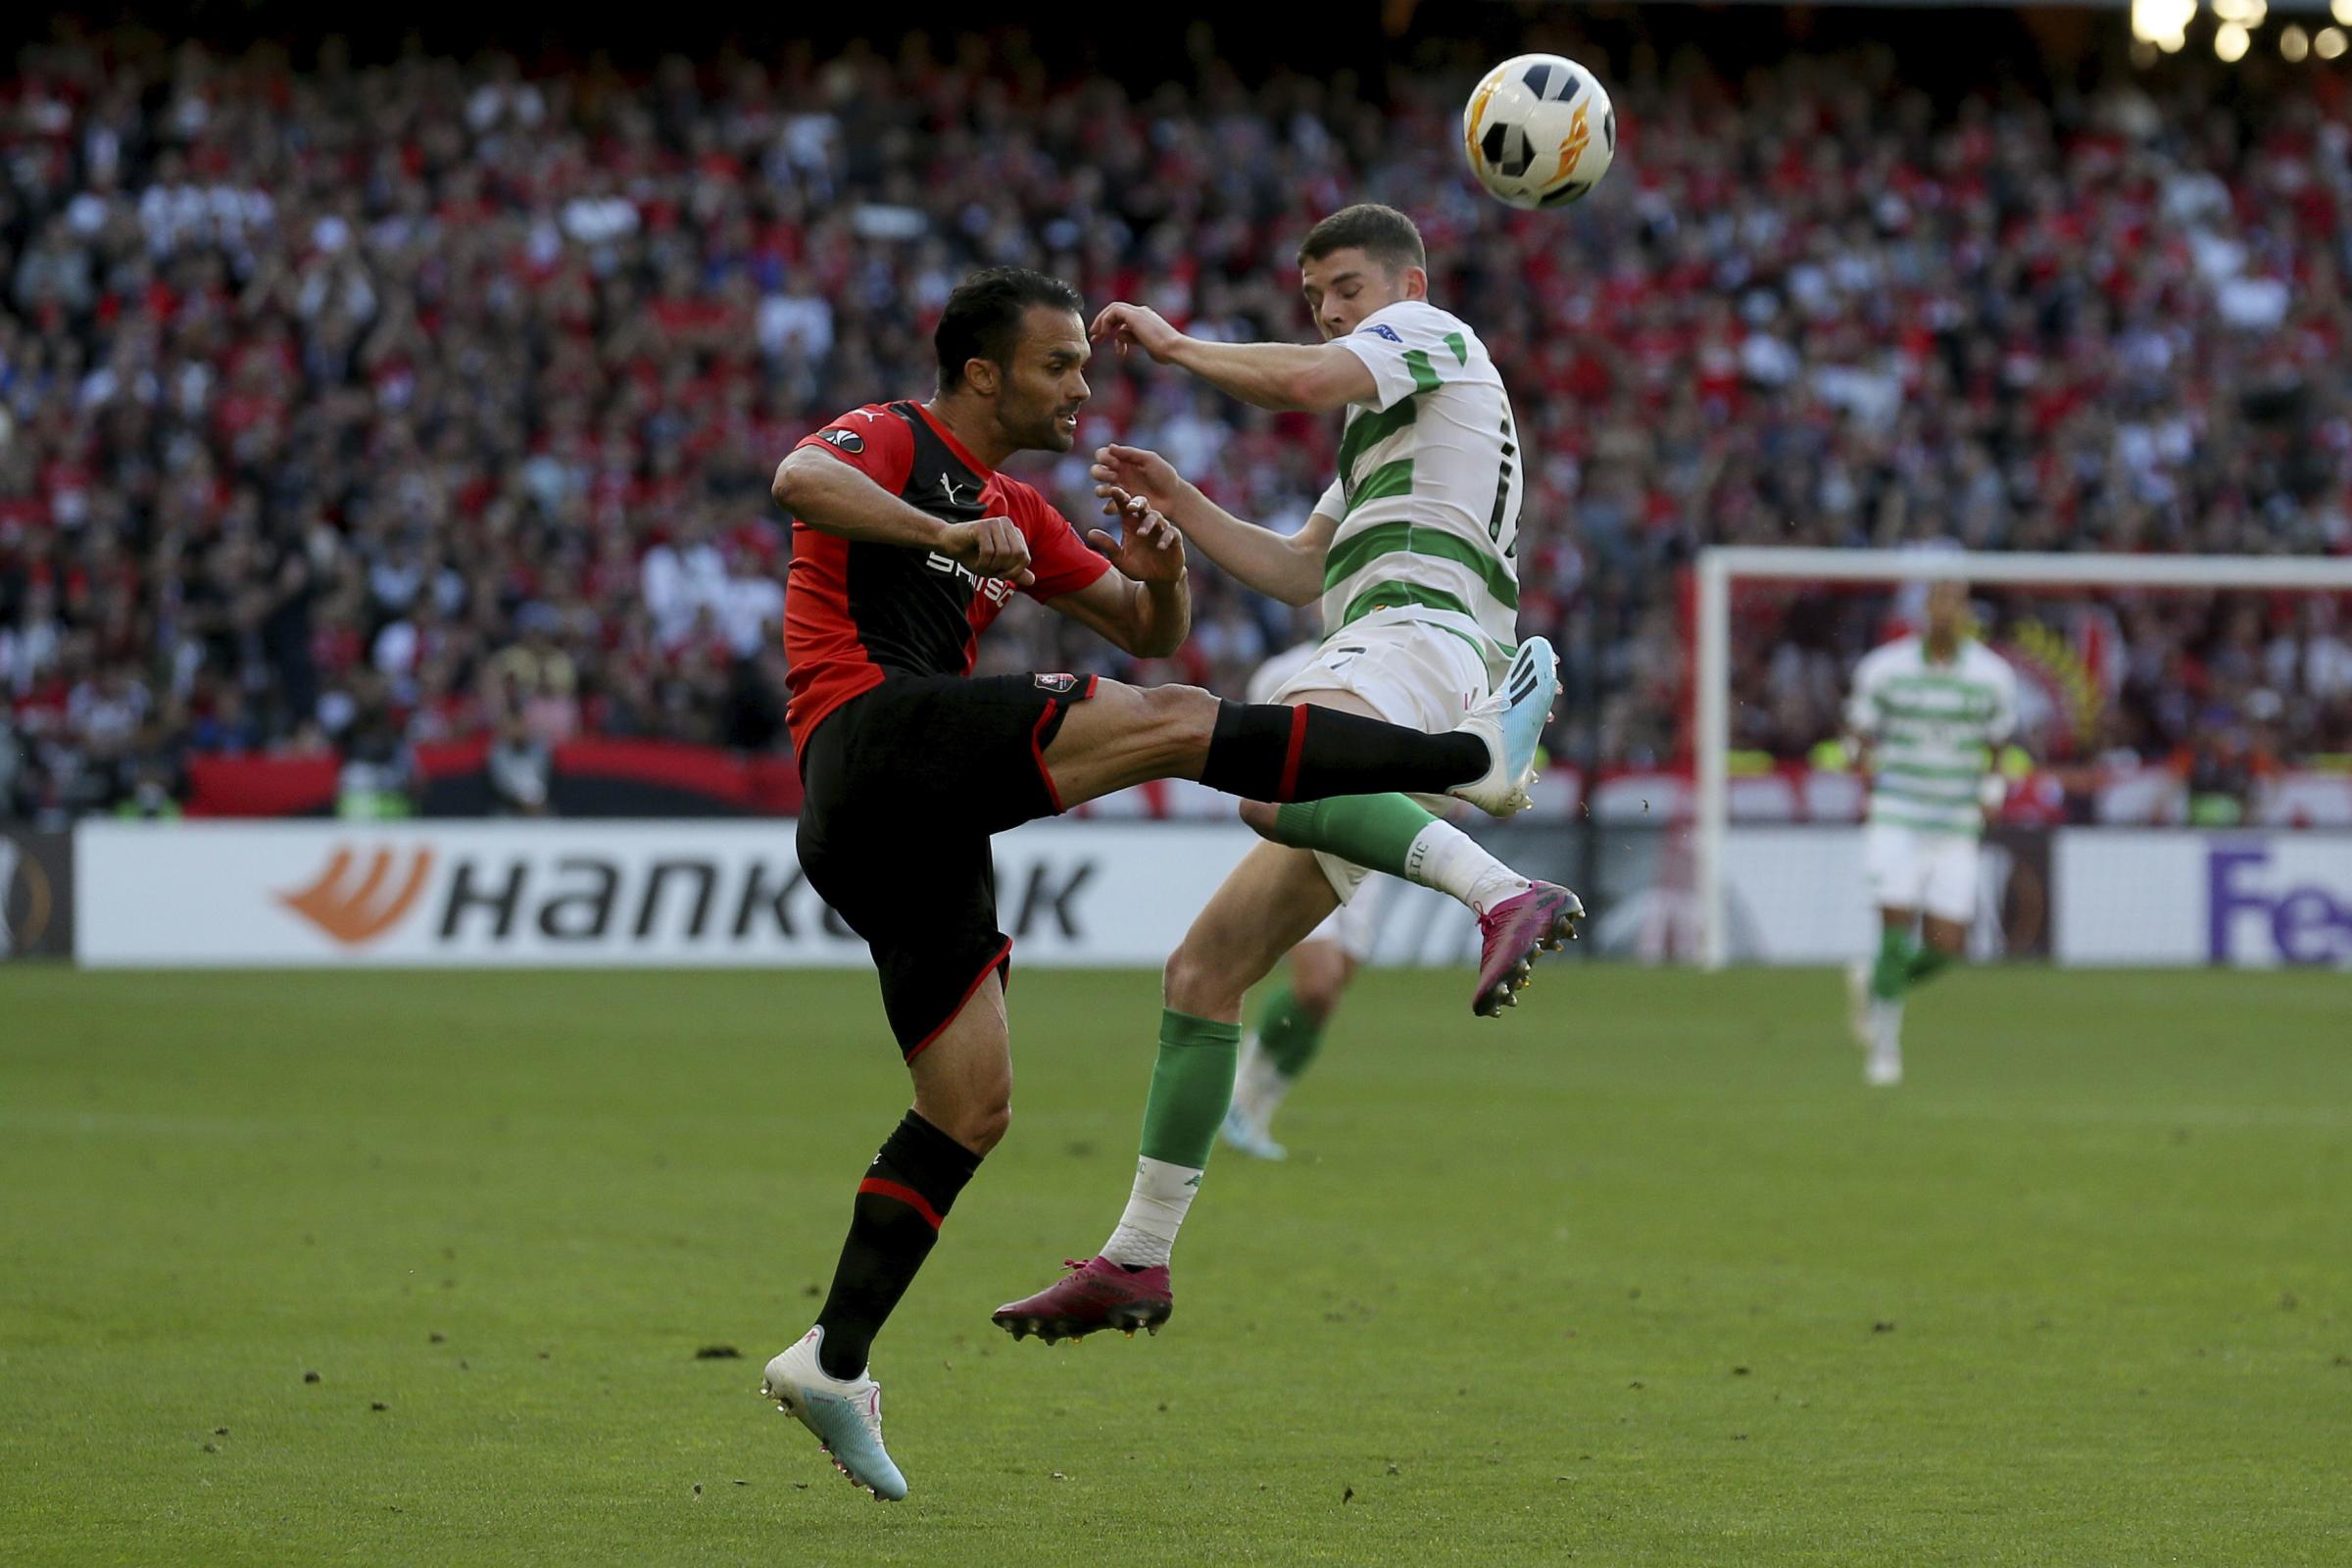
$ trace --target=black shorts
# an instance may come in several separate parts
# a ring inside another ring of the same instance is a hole
[[[1062,809],[1042,760],[1071,706],[1095,695],[1096,676],[1018,674],[975,679],[954,676],[894,676],[828,714],[810,737],[802,760],[805,798],[796,833],[800,864],[811,886],[867,944],[877,968],[887,1018],[904,1054],[910,1060],[946,1028],[992,970],[1009,976],[1011,939],[998,928],[991,835]]]

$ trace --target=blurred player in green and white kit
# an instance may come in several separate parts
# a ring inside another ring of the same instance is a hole
[[[1987,811],[1998,808],[2006,787],[1994,760],[2017,723],[2017,680],[2011,665],[1968,633],[1968,590],[1962,581],[1936,581],[1926,599],[1926,629],[1873,650],[1857,666],[1846,715],[1849,748],[1865,759],[1871,781],[1864,844],[1864,874],[1883,922],[1876,963],[1857,962],[1848,973],[1853,1028],[1867,1054],[1866,1080],[1876,1086],[1897,1085],[1903,1076],[1900,1039],[1905,994],[1962,956],[1978,900],[1979,844]]]
[[[1155,509],[1197,549],[1241,583],[1294,606],[1320,603],[1326,639],[1271,699],[1304,711],[1327,707],[1431,730],[1451,728],[1463,713],[1502,704],[1512,723],[1544,721],[1529,699],[1556,677],[1556,656],[1543,637],[1517,638],[1515,547],[1525,467],[1506,389],[1476,330],[1430,300],[1424,241],[1404,213],[1368,203],[1335,213],[1311,228],[1298,252],[1300,289],[1323,342],[1233,343],[1191,337],[1144,306],[1114,302],[1092,324],[1097,341],[1145,354],[1261,409],[1345,414],[1335,478],[1298,533],[1287,536],[1233,515],[1152,452],[1116,445],[1099,451],[1093,476],[1107,510]],[[1017,1337],[1075,1338],[1103,1328],[1155,1329],[1172,1311],[1168,1256],[1233,1099],[1245,994],[1378,870],[1446,892],[1476,911],[1483,947],[1472,1010],[1488,1016],[1514,1003],[1537,952],[1559,947],[1584,909],[1570,890],[1522,877],[1435,812],[1451,801],[1391,794],[1328,801],[1310,808],[1246,803],[1242,818],[1263,837],[1205,906],[1165,967],[1159,1038],[1130,1201],[1101,1252],[1047,1290],[1000,1308],[993,1319]]]

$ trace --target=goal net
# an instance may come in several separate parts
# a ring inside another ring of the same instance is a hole
[[[1863,884],[1860,843],[1869,784],[1838,744],[1856,662],[1877,644],[1919,626],[1929,583],[1957,578],[1969,584],[1974,633],[2013,667],[2019,695],[2016,742],[1993,759],[2009,787],[1981,843],[1973,942],[1979,956],[2020,952],[2079,964],[2352,964],[2352,559],[2006,554],[1721,547],[1703,552],[1696,566],[1691,900],[1700,961],[1841,962],[1870,949],[1878,920]]]

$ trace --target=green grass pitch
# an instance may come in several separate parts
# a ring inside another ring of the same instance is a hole
[[[1831,975],[1555,967],[1503,1023],[1471,1020],[1461,974],[1371,975],[1280,1127],[1296,1157],[1280,1168],[1220,1154],[1177,1255],[1178,1314],[1160,1338],[1015,1346],[986,1316],[1100,1243],[1124,1197],[1156,1014],[1151,975],[1023,973],[1015,987],[1016,1118],[876,1352],[908,1503],[872,1504],[754,1393],[762,1360],[807,1327],[863,1164],[906,1102],[865,974],[163,976],[0,968],[0,1562],[483,1562],[1406,1564],[2342,1564],[2352,1561],[2352,994],[2343,975],[1958,973],[1914,1000],[1905,1088],[1866,1091]]]

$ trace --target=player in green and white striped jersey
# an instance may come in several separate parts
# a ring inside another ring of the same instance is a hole
[[[1535,717],[1531,695],[1556,676],[1556,660],[1543,638],[1516,639],[1517,587],[1512,559],[1524,472],[1507,394],[1476,331],[1429,301],[1425,250],[1411,220],[1391,208],[1361,204],[1316,223],[1299,249],[1300,284],[1323,343],[1225,343],[1187,336],[1147,307],[1113,303],[1097,316],[1092,336],[1179,368],[1262,409],[1347,413],[1337,477],[1300,532],[1287,537],[1228,514],[1154,453],[1118,445],[1101,450],[1094,472],[1107,511],[1148,505],[1239,581],[1294,605],[1322,601],[1326,637],[1316,656],[1275,692],[1272,702],[1330,707],[1438,731],[1498,697]],[[996,1315],[1014,1331],[1064,1337],[1165,1313],[1167,1254],[1232,1100],[1243,996],[1377,869],[1447,892],[1477,911],[1484,953],[1473,1009],[1486,1015],[1510,1003],[1535,954],[1570,935],[1583,906],[1568,890],[1523,878],[1413,798],[1390,795],[1348,798],[1307,808],[1245,805],[1243,817],[1265,838],[1219,888],[1167,963],[1161,1031],[1134,1192],[1115,1231],[1080,1274]]]
[[[1869,1054],[1865,1077],[1878,1086],[1901,1081],[1900,1034],[1904,993],[1961,956],[1976,909],[1980,838],[1987,810],[2000,805],[2004,783],[1994,759],[2016,725],[2017,682],[2011,665],[1967,633],[1967,585],[1945,579],[1928,593],[1926,632],[1886,643],[1858,664],[1846,715],[1851,747],[1866,748],[1872,776],[1864,844],[1865,876],[1882,916],[1881,946],[1875,964],[1857,963],[1849,974],[1855,1032]]]
[[[1281,536],[1200,502],[1167,466],[1129,447],[1106,447],[1098,464],[1104,490],[1165,497],[1181,509],[1170,519],[1219,564],[1262,592],[1297,605],[1319,598],[1327,646],[1393,627],[1439,628],[1459,640],[1492,684],[1498,684],[1514,650],[1518,589],[1514,557],[1525,466],[1507,392],[1483,343],[1469,324],[1428,300],[1418,234],[1402,214],[1361,205],[1328,219],[1315,231],[1352,242],[1322,249],[1313,234],[1301,256],[1304,292],[1327,341],[1324,345],[1230,344],[1186,338],[1149,309],[1113,304],[1098,319],[1095,333],[1137,345],[1259,407],[1311,411],[1347,409],[1335,478],[1298,533]],[[1405,266],[1392,268],[1378,251],[1391,223]]]
[[[1350,408],[1338,453],[1338,475],[1317,503],[1301,543],[1310,549],[1324,532],[1321,604],[1326,639],[1352,627],[1440,626],[1466,641],[1497,678],[1514,646],[1518,596],[1514,558],[1523,469],[1507,393],[1484,345],[1464,322],[1426,300],[1407,298],[1373,311],[1344,341],[1373,376],[1373,394]]]

